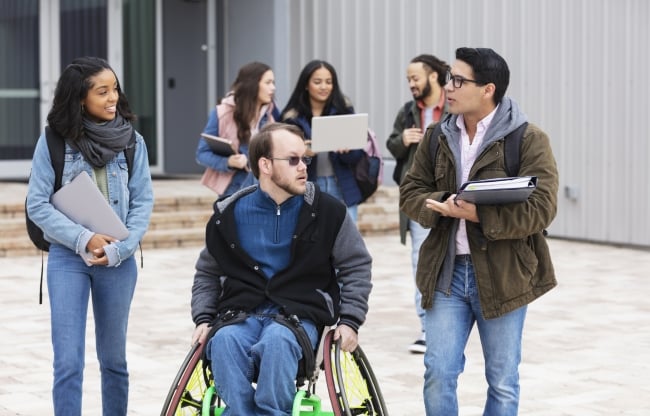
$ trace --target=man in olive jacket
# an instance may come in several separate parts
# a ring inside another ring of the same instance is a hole
[[[509,82],[509,70],[506,61],[491,49],[458,48],[454,62],[446,78],[445,88],[450,115],[441,122],[442,135],[432,137],[433,128],[429,128],[416,152],[413,164],[400,186],[400,208],[412,219],[432,230],[421,248],[416,277],[418,287],[422,294],[422,306],[426,311],[426,334],[424,401],[427,415],[457,415],[458,411],[456,392],[457,380],[464,367],[464,350],[473,325],[477,325],[485,360],[488,391],[484,415],[517,415],[519,400],[519,381],[518,368],[521,357],[521,340],[527,305],[557,284],[544,232],[556,215],[557,207],[558,172],[547,134],[530,123],[521,139],[519,176],[534,176],[538,178],[537,187],[525,202],[496,205],[478,205],[455,199],[458,188],[464,181],[505,177],[504,137],[528,120],[514,101],[504,96]],[[438,140],[437,154],[431,155],[430,140]]]

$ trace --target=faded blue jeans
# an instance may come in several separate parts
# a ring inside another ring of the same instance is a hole
[[[343,196],[335,176],[320,176],[316,178],[316,183],[319,187],[322,192],[325,192],[335,197],[344,203]],[[358,205],[353,205],[346,208],[347,209],[348,214],[356,224],[358,216]]]
[[[429,228],[425,228],[415,221],[409,219],[409,231],[411,238],[411,249],[412,271],[414,282],[416,274],[419,257],[419,251],[422,244],[428,235],[430,230]],[[415,306],[416,312],[420,322],[422,332],[425,333],[425,312],[421,305],[421,300],[422,296],[416,285],[414,296]]]
[[[104,416],[121,416],[127,414],[128,394],[129,385],[126,356],[126,341],[128,318],[137,278],[137,267],[133,256],[125,260],[118,267],[86,266],[80,256],[60,245],[52,244],[48,255],[47,281],[51,313],[51,333],[54,355],[54,372],[53,397],[55,416],[81,416],[82,402],[82,389],[88,301],[91,295],[95,325],[96,348],[101,374],[102,407]]]
[[[464,352],[472,327],[476,323],[480,337],[485,363],[485,373],[488,384],[487,398],[483,416],[517,416],[519,397],[519,377],[518,368],[521,358],[521,345],[523,328],[527,307],[522,307],[495,319],[484,320],[482,316],[472,263],[468,258],[458,256],[455,263],[450,296],[438,291],[434,294],[433,307],[426,311],[426,338],[424,399],[427,416],[449,416],[458,415],[457,380],[464,368],[465,360]]]
[[[303,354],[302,350],[295,336],[291,330],[275,321],[271,316],[279,310],[275,307],[268,306],[264,308],[258,308],[255,313],[269,316],[249,316],[245,322],[225,326],[217,331],[207,345],[207,354],[211,361],[217,392],[227,405],[222,416],[254,415],[259,416],[281,416],[290,415],[296,390],[295,381],[299,362]],[[301,320],[314,349],[318,341],[318,330],[314,324],[306,320]],[[251,385],[256,374],[257,382],[256,388]]]

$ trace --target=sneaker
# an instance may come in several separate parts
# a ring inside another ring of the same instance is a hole
[[[424,332],[421,337],[408,347],[408,349],[411,353],[420,354],[424,354],[426,350],[426,346]]]

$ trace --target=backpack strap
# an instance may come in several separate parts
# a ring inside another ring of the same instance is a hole
[[[513,177],[518,176],[520,167],[520,149],[523,136],[529,122],[525,122],[512,132],[505,136],[504,141],[504,161],[506,173],[509,177]],[[439,122],[433,127],[427,128],[426,135],[432,136],[430,142],[430,151],[431,159],[435,164],[439,143],[438,138],[442,132]]]
[[[57,191],[61,188],[64,165],[65,153],[65,142],[61,136],[60,136],[47,125],[45,128],[45,137],[53,169],[55,174],[53,192]],[[41,250],[41,270],[39,290],[39,304],[42,304],[43,292],[44,259],[43,249]],[[49,243],[47,248],[49,249]]]
[[[285,315],[281,313],[275,315],[274,320],[289,329],[295,336],[303,352],[303,356],[299,363],[297,382],[298,387],[304,385],[307,379],[309,379],[314,372],[316,367],[315,358],[315,352],[308,335],[299,318],[295,315]]]
[[[520,149],[523,136],[529,122],[525,122],[516,129],[507,135],[504,139],[504,153],[505,161],[504,159],[506,173],[510,177],[518,176],[520,167]]]
[[[430,155],[433,162],[435,165],[435,162],[439,145],[439,136],[442,134],[441,123],[439,122],[432,126],[427,127],[425,134],[425,138],[427,135],[431,137],[429,144],[430,148]]]
[[[65,142],[61,136],[60,136],[47,125],[45,128],[45,135],[48,148],[52,165],[55,175],[54,187],[53,192],[57,191],[61,188],[65,154]]]
[[[135,129],[132,129],[133,145],[128,147],[124,149],[125,158],[126,158],[128,177],[130,181],[134,161],[136,144],[135,143]],[[143,268],[143,256],[141,242],[139,242],[138,245],[140,250],[141,264],[141,268]]]
[[[135,129],[132,129],[133,145],[126,148],[125,148],[124,152],[126,160],[129,179],[130,179],[134,161],[135,153]]]

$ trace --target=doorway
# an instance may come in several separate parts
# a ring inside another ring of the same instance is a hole
[[[163,89],[164,173],[169,174],[190,174],[203,172],[203,168],[196,163],[195,153],[199,138],[207,119],[209,109],[212,104],[208,104],[207,53],[207,2],[203,0],[163,0],[162,30],[163,36]]]

